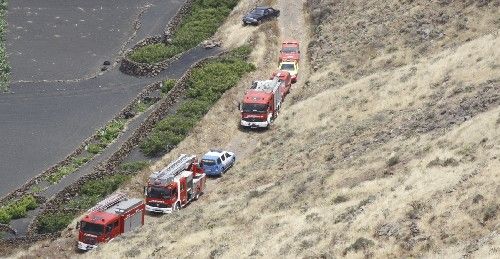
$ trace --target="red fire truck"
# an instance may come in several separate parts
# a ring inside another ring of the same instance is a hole
[[[275,77],[273,80],[254,81],[251,88],[246,92],[242,103],[240,103],[241,120],[240,122],[241,126],[254,128],[261,127],[267,128],[277,116],[281,105],[282,97],[282,92],[280,88],[283,84],[279,77]]]
[[[272,73],[272,75],[270,79],[275,79],[273,78],[278,77],[282,82],[280,89],[282,97],[282,101],[283,103],[284,99],[289,92],[292,84],[292,78],[289,72],[287,71],[283,71],[279,70]]]
[[[146,202],[146,211],[150,212],[165,213],[170,213],[183,207],[192,201],[198,199],[205,188],[206,176],[202,169],[197,161],[196,156],[190,156],[182,153],[179,158],[160,171],[152,173],[149,178],[148,184],[145,188]]]
[[[300,59],[300,53],[299,42],[295,40],[290,40],[282,42],[282,47],[280,51],[279,60],[279,62],[290,61],[297,61],[297,63]]]
[[[145,205],[141,199],[129,199],[122,193],[117,193],[102,201],[88,211],[87,215],[83,217],[77,225],[77,229],[79,229],[78,242],[77,247],[81,250],[90,250],[97,247],[99,243],[103,243],[108,242],[120,234],[128,232],[137,228],[144,224],[144,217]]]

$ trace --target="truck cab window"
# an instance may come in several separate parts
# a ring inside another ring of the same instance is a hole
[[[221,164],[221,159],[219,157],[217,160],[217,164]]]
[[[221,157],[220,157],[222,161],[225,161],[225,158],[223,154]]]

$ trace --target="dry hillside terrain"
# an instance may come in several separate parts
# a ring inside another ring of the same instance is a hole
[[[255,28],[240,29],[234,25],[251,4],[243,0],[217,36],[233,46],[251,40],[256,44],[252,59],[259,69],[243,79],[239,86],[227,92],[186,139],[159,162],[133,179],[122,190],[140,197],[144,182],[151,171],[161,168],[181,153],[203,154],[207,148],[219,146],[234,150],[238,156],[237,165],[221,178],[210,180],[205,195],[179,213],[148,218],[144,227],[86,254],[90,258],[136,257],[141,258],[178,257],[182,258],[299,257],[371,257],[498,258],[500,251],[500,104],[500,1],[453,1],[447,0],[425,1],[412,0],[400,1],[276,0],[273,4],[283,11],[280,20]],[[276,65],[278,43],[289,37],[302,41],[302,56],[300,76],[271,130],[254,132],[238,130],[239,113],[235,104],[253,79],[267,77]],[[69,228],[61,239],[39,243],[18,257],[55,256],[74,257],[75,232]]]

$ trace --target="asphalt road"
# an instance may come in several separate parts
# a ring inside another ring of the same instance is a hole
[[[160,33],[184,1],[178,0],[109,0],[105,1],[91,0],[72,1],[68,0],[10,0],[8,16],[9,30],[7,37],[7,48],[12,68],[11,94],[0,94],[0,197],[8,193],[62,159],[76,148],[81,142],[112,118],[149,83],[168,77],[177,78],[194,62],[215,52],[196,49],[186,55],[165,72],[155,78],[145,78],[141,79],[124,75],[115,68],[95,78],[73,82],[54,82],[58,80],[77,79],[98,72],[104,60],[117,60],[120,48],[132,38],[128,46],[147,36]],[[142,10],[141,25],[134,39],[133,21]],[[36,82],[39,80],[49,80],[53,82]]]

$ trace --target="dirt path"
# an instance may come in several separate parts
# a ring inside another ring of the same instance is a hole
[[[280,27],[281,40],[287,40],[292,39],[300,41],[301,59],[299,65],[299,80],[292,88],[299,89],[303,87],[305,82],[309,76],[309,64],[307,56],[307,47],[310,41],[309,34],[309,26],[306,21],[306,14],[304,8],[305,0],[294,1],[278,0],[277,2],[277,6],[281,11],[281,15],[278,21],[279,29]]]

